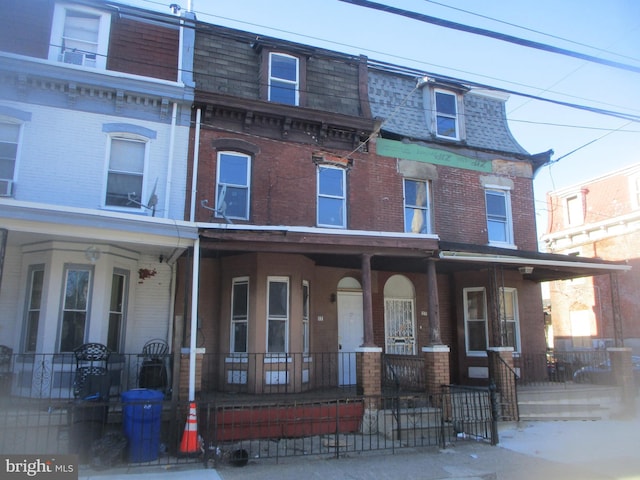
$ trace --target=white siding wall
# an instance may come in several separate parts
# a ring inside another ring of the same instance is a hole
[[[169,124],[163,124],[120,117],[20,103],[2,102],[8,106],[33,113],[31,121],[25,123],[15,196],[19,200],[89,208],[100,208],[103,203],[106,175],[106,156],[108,136],[102,129],[104,123],[126,123],[154,130],[158,136],[150,141],[149,159],[143,201],[146,201],[157,177],[158,210],[164,209],[171,128]],[[171,190],[169,218],[183,219],[184,213],[189,127],[176,127],[176,132]],[[157,211],[156,216],[163,217],[164,211]]]

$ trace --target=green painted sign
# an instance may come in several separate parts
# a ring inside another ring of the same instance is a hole
[[[489,160],[483,160],[470,158],[443,150],[435,149],[419,145],[378,138],[376,142],[377,146],[377,154],[384,156],[392,157],[423,162],[490,173],[492,170],[492,162]]]

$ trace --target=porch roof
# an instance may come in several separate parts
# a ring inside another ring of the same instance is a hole
[[[484,269],[495,264],[507,269],[518,270],[522,267],[532,267],[531,273],[523,273],[523,277],[534,282],[541,282],[628,271],[631,267],[624,262],[617,262],[567,255],[536,252],[440,241],[436,235],[419,235],[395,232],[357,231],[307,227],[241,225],[229,224],[199,224],[204,256],[225,256],[253,252],[298,254],[307,256],[322,266],[360,269],[362,254],[372,255],[371,268],[375,270],[405,272],[426,272],[428,259],[436,259],[437,273]]]
[[[301,254],[313,259],[318,265],[361,269],[361,256],[367,254],[372,256],[372,269],[383,270],[414,271],[426,272],[426,259],[434,258],[438,249],[438,238],[434,235],[424,235],[389,232],[347,230],[307,227],[241,225],[208,224],[201,224],[200,233],[203,240],[201,244],[204,256],[215,251],[217,255],[227,255],[254,252]]]
[[[541,282],[559,280],[629,271],[632,267],[623,261],[609,261],[596,258],[581,257],[569,255],[516,250],[493,247],[446,242],[440,242],[439,258],[441,263],[447,264],[451,270],[462,270],[486,268],[491,265],[498,265],[507,268],[520,270],[524,278],[536,282]],[[525,271],[525,267],[531,267],[530,273]]]

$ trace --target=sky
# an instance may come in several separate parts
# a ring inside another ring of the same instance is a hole
[[[123,3],[168,13],[171,2],[194,11],[198,20],[350,54],[365,55],[372,59],[505,89],[523,94],[626,114],[640,116],[640,73],[517,45],[335,0],[119,0]],[[376,0],[383,4],[576,52],[640,68],[640,0]],[[513,137],[531,154],[553,149],[552,163],[538,171],[534,179],[535,203],[539,237],[546,232],[546,193],[573,185],[640,162],[640,122],[592,113],[512,94],[505,105]]]

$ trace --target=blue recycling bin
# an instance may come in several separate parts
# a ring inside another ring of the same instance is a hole
[[[134,389],[122,393],[121,397],[123,405],[123,431],[128,441],[128,449],[129,461],[133,463],[146,462],[156,460],[159,455],[161,421],[164,393],[149,389]]]

